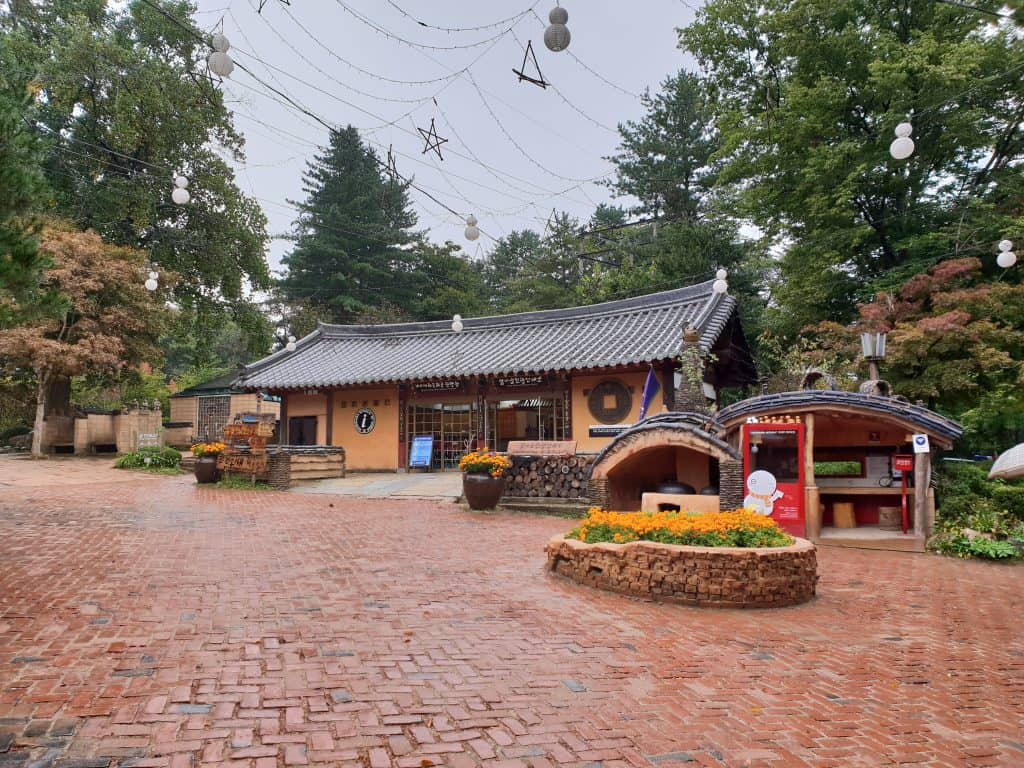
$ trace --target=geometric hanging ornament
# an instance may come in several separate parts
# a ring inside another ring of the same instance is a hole
[[[545,79],[541,71],[532,45],[532,41],[528,40],[527,46],[524,52],[523,62],[519,70],[513,68],[513,72],[517,75],[520,82],[525,81],[546,89],[548,83]],[[530,59],[532,59],[533,67],[536,72],[536,76],[526,74],[527,65]]]
[[[417,129],[424,138],[426,143],[422,154],[432,150],[436,152],[440,160],[444,161],[441,151],[441,144],[446,143],[448,139],[439,137],[436,131],[434,118],[432,118],[429,130],[425,130],[421,128],[417,127]]]

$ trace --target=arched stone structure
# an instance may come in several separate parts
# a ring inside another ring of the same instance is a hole
[[[729,510],[735,508],[734,499],[741,489],[732,489],[731,485],[742,481],[742,473],[733,471],[740,461],[739,454],[714,434],[719,425],[710,417],[704,414],[675,412],[652,417],[632,427],[620,435],[599,454],[591,468],[588,485],[591,502],[597,506],[626,511],[639,508],[641,495],[646,491],[654,491],[660,482],[671,481],[692,485],[696,493],[709,486],[718,486],[720,499],[727,498]],[[728,481],[730,487],[723,487],[723,479]]]

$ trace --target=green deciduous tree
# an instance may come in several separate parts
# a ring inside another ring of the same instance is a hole
[[[414,256],[410,253],[418,238],[415,215],[410,208],[407,183],[388,178],[372,149],[364,145],[355,127],[331,132],[328,146],[309,163],[303,178],[306,200],[298,203],[301,211],[294,227],[295,248],[282,260],[288,271],[279,284],[284,299],[318,309],[322,319],[342,323],[388,303],[406,307],[415,293]]]
[[[868,301],[878,289],[892,290],[913,275],[946,258],[988,254],[994,241],[1021,228],[1019,202],[1024,186],[1018,168],[1024,149],[1024,80],[1019,76],[1024,60],[1017,27],[992,21],[1002,2],[942,3],[926,0],[882,4],[862,0],[711,0],[681,36],[682,45],[696,56],[711,85],[722,143],[720,184],[735,191],[735,213],[761,226],[781,253],[778,280],[772,291],[775,327],[790,335],[809,323],[826,318],[849,320],[858,301]],[[914,127],[915,154],[905,162],[891,159],[888,150],[896,124],[909,119]]]
[[[16,2],[0,13],[0,21],[21,75],[33,78],[40,92],[28,118],[49,144],[45,175],[53,192],[52,211],[74,222],[79,228],[95,230],[109,243],[145,249],[154,265],[180,276],[174,288],[177,302],[195,313],[235,317],[245,313],[247,287],[267,288],[269,275],[265,259],[266,220],[257,203],[240,192],[225,157],[242,158],[242,139],[234,129],[221,91],[204,78],[207,47],[189,19],[193,4],[177,0],[111,4],[96,0],[57,0],[47,3]],[[192,201],[183,207],[170,201],[175,172],[189,177]]]

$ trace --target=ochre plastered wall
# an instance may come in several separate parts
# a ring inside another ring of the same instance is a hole
[[[589,436],[589,426],[601,424],[589,411],[587,397],[583,391],[588,392],[601,382],[610,379],[618,380],[631,389],[632,403],[631,411],[622,424],[634,424],[639,418],[642,394],[647,375],[646,371],[635,372],[593,375],[573,375],[572,380],[572,439],[577,441],[577,452],[598,452],[609,444],[613,438],[593,438]],[[658,392],[647,415],[650,416],[665,412],[663,390]],[[664,385],[659,372],[659,381]]]
[[[350,470],[394,470],[398,469],[399,451],[398,439],[399,431],[399,395],[397,386],[383,388],[340,390],[333,393],[334,403],[332,445],[344,447],[346,452],[346,468]],[[372,409],[376,417],[375,428],[368,434],[360,434],[355,427],[355,415],[364,407]]]

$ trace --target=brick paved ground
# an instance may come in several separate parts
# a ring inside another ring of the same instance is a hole
[[[951,561],[929,556],[838,550],[821,551],[820,598],[805,606],[768,612],[717,611],[653,605],[585,589],[544,575],[543,543],[568,523],[547,517],[471,515],[450,504],[195,489],[186,479],[146,479],[131,483],[0,490],[0,766],[242,766],[367,765],[371,768],[604,766],[741,766],[1024,765],[1024,648],[1020,568]]]

